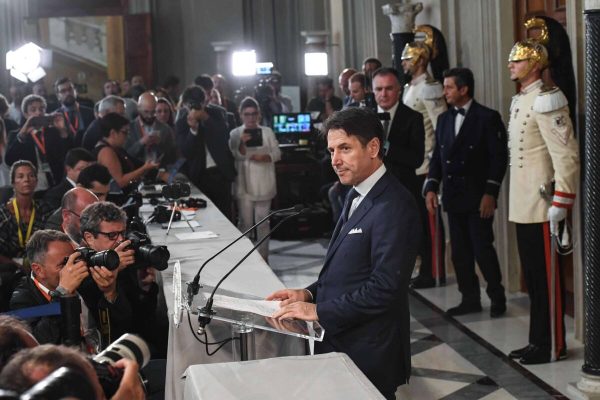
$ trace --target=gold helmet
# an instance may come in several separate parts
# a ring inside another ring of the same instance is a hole
[[[545,69],[548,65],[548,54],[546,48],[536,40],[527,39],[517,42],[513,47],[509,55],[508,62],[528,61],[528,68],[520,75],[523,75],[516,78],[520,79],[528,75],[535,65],[539,65],[540,69]]]
[[[423,42],[412,42],[406,44],[404,48],[401,56],[401,60],[410,60],[413,65],[419,61],[421,57],[427,62],[429,61],[430,57],[430,48]]]

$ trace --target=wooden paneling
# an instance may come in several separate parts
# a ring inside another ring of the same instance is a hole
[[[141,75],[148,89],[153,84],[154,76],[152,42],[152,25],[151,14],[137,14],[135,15],[128,15],[124,17],[125,37],[125,49],[126,71],[127,78],[131,78],[134,75]]]
[[[126,13],[128,9],[128,0],[29,0],[29,18],[43,18],[73,16],[93,16],[116,15],[121,15]],[[14,0],[17,1],[27,1],[25,0]]]
[[[126,79],[125,41],[124,32],[124,21],[122,16],[106,17],[106,27],[107,37],[106,41],[107,51],[107,76],[111,79],[118,80],[120,81]]]

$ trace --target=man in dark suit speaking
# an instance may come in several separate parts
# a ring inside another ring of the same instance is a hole
[[[496,201],[506,169],[507,159],[507,138],[505,129],[499,113],[479,104],[473,99],[474,81],[472,72],[465,68],[455,68],[444,72],[444,95],[451,108],[439,116],[436,128],[436,144],[430,164],[429,175],[424,188],[427,209],[433,214],[438,206],[437,194],[441,182],[443,189],[443,206],[448,215],[453,261],[459,290],[462,295],[462,301],[458,306],[448,309],[447,314],[457,316],[481,311],[479,280],[475,272],[475,260],[487,282],[487,293],[491,300],[490,317],[499,317],[506,312],[506,300],[498,258],[494,248],[493,219],[496,207]]]
[[[295,318],[310,321],[318,321],[326,329],[323,342],[315,344],[315,353],[346,352],[386,398],[393,399],[397,386],[407,382],[411,372],[410,356],[408,286],[418,250],[421,226],[415,200],[409,191],[383,165],[383,128],[375,113],[362,108],[350,108],[333,114],[324,124],[332,165],[342,184],[352,186],[332,237],[322,270],[317,281],[305,289],[286,289],[275,292],[266,299],[283,300],[275,318]]]

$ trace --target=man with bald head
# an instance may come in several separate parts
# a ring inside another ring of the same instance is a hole
[[[61,207],[52,214],[47,220],[45,228],[57,230],[65,232],[73,242],[79,244],[82,239],[80,231],[80,216],[84,209],[89,205],[100,201],[91,191],[82,187],[75,187],[65,193],[62,199]]]
[[[130,129],[125,147],[128,153],[139,160],[144,161],[152,159],[152,161],[159,162],[162,167],[169,165],[176,161],[177,155],[174,133],[169,126],[157,120],[155,116],[155,111],[157,100],[154,94],[150,92],[145,92],[139,97],[137,105],[139,116],[130,122]]]
[[[349,83],[350,77],[354,75],[357,71],[353,68],[345,68],[340,74],[338,78],[338,82],[340,89],[344,95],[343,102],[343,107],[345,107],[352,101],[352,97],[350,95]]]

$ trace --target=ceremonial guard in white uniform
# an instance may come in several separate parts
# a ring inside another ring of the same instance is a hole
[[[518,359],[524,364],[539,364],[566,357],[564,317],[564,287],[556,250],[556,244],[564,232],[561,228],[569,210],[574,205],[579,177],[579,152],[569,112],[569,103],[560,88],[543,85],[542,71],[548,67],[548,52],[543,43],[547,31],[543,30],[543,37],[517,42],[511,50],[508,67],[513,81],[521,83],[521,90],[513,99],[510,110],[510,121],[508,126],[510,166],[509,207],[509,221],[516,223],[518,248],[525,281],[531,302],[529,338],[529,345],[510,353],[510,357]]]
[[[402,54],[402,66],[405,74],[410,76],[411,80],[404,87],[402,101],[405,105],[422,114],[425,134],[425,151],[423,164],[415,171],[421,188],[429,172],[429,164],[435,145],[435,130],[438,116],[448,109],[443,94],[443,85],[429,74],[428,69],[431,60],[436,59],[438,63],[442,61],[444,70],[448,67],[447,60],[441,60],[446,55],[444,38],[436,28],[428,25],[421,25],[415,28],[415,34],[424,33],[425,40],[407,43]],[[434,287],[437,279],[441,284],[445,283],[445,265],[444,261],[445,243],[445,237],[440,215],[430,215],[426,210],[423,204],[419,204],[422,216],[424,237],[420,254],[421,258],[421,263],[418,276],[411,281],[411,287],[416,289]],[[444,71],[434,71],[438,76]]]

